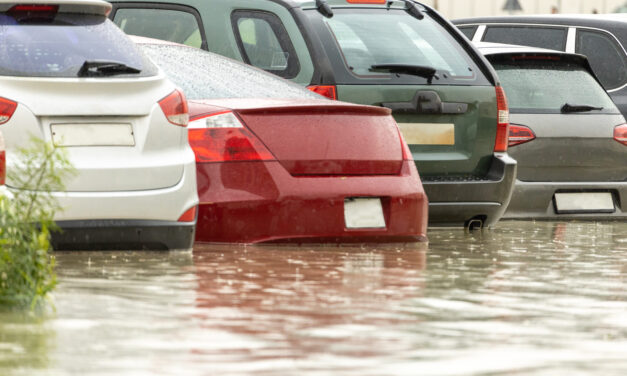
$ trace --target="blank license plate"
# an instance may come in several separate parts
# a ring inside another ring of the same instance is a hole
[[[398,123],[399,127],[407,144],[414,145],[455,145],[455,124],[425,123]]]
[[[571,213],[613,213],[615,210],[614,201],[611,192],[589,192],[585,193],[555,193],[555,201],[556,211],[558,214]]]
[[[346,228],[350,229],[373,228],[384,228],[386,227],[381,200],[378,198],[347,198],[344,202],[344,212]]]
[[[52,139],[55,146],[134,146],[135,143],[132,125],[124,123],[101,123],[97,124],[51,124]]]

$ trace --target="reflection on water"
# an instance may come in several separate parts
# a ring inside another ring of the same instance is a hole
[[[374,247],[197,246],[193,253],[57,253],[60,286],[54,296],[56,308],[42,318],[22,318],[0,312],[0,375],[46,375],[51,374],[114,375],[418,375],[521,375],[627,375],[627,223],[602,223],[503,222],[496,230],[469,234],[456,230],[431,230],[428,251],[423,245]]]

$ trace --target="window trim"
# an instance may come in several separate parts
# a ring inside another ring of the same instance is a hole
[[[560,51],[566,51],[566,47],[568,44],[569,30],[569,26],[565,25],[557,25],[535,24],[530,24],[508,23],[486,23],[483,32],[480,37],[480,40],[486,42],[485,39],[487,33],[491,27],[499,27],[522,28],[547,29],[558,29],[564,31],[564,42],[560,48],[556,50]]]
[[[269,24],[277,39],[282,49],[288,53],[287,66],[284,70],[274,70],[257,67],[265,71],[287,79],[295,78],[300,72],[300,63],[295,49],[287,31],[279,16],[273,13],[265,11],[242,9],[236,9],[231,14],[231,24],[237,45],[244,62],[254,66],[251,62],[249,57],[245,49],[238,27],[238,21],[243,18],[261,19],[265,21]]]
[[[579,53],[576,52],[579,45],[578,41],[579,31],[585,31],[593,33],[605,34],[608,38],[612,42],[623,52],[622,56],[625,61],[627,61],[627,52],[616,36],[612,33],[606,30],[597,28],[589,27],[582,27],[576,26],[576,31],[574,35],[574,41],[575,53]],[[627,87],[627,81],[614,88],[608,89],[605,90],[609,93],[615,92],[623,89]]]
[[[119,9],[151,9],[179,11],[191,14],[195,18],[199,28],[201,39],[201,44],[200,48],[208,51],[208,44],[202,19],[199,11],[195,8],[190,6],[170,3],[157,3],[135,2],[114,2],[112,5],[112,10],[109,16],[110,20],[115,23],[114,19]]]

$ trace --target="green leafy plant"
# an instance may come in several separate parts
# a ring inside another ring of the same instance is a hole
[[[0,307],[36,308],[53,289],[56,285],[55,260],[51,254],[50,231],[56,229],[53,220],[55,212],[61,209],[51,193],[65,190],[63,181],[74,172],[65,152],[41,140],[33,138],[29,147],[18,151],[17,164],[12,165],[8,172],[7,180],[13,188],[17,188],[10,193],[10,197],[0,195]]]

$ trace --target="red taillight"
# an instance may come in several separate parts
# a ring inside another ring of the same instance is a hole
[[[0,185],[4,185],[5,184],[6,172],[6,155],[4,150],[0,150]]]
[[[507,101],[504,90],[501,86],[496,86],[497,112],[497,129],[495,143],[494,148],[494,152],[507,152],[508,143],[509,113]]]
[[[521,144],[531,141],[535,139],[535,135],[533,131],[529,128],[525,126],[520,125],[510,124],[509,129],[509,139],[508,146],[510,147]]]
[[[614,139],[620,143],[624,145],[627,145],[627,124],[623,124],[616,127],[615,126],[614,133]]]
[[[19,21],[24,20],[32,19],[43,20],[52,20],[56,15],[58,11],[59,5],[37,4],[19,4],[10,8],[6,13],[10,16]]]
[[[190,144],[195,153],[197,162],[253,161],[275,160],[274,156],[254,134],[245,128],[237,116],[230,111],[226,111],[192,119],[190,123],[188,135]]]
[[[197,208],[198,207],[194,206],[181,215],[177,222],[191,222],[195,221],[196,218]]]
[[[4,124],[4,123],[8,122],[14,113],[17,107],[17,103],[13,101],[3,98],[0,97],[0,124]]]
[[[313,85],[306,87],[310,90],[318,94],[333,100],[337,100],[337,94],[336,87],[333,85]]]
[[[6,13],[27,12],[31,12],[52,13],[56,13],[58,10],[58,5],[33,4],[18,4],[9,9]]]
[[[187,126],[189,121],[188,106],[187,100],[182,92],[178,90],[176,90],[158,102],[162,110],[169,122],[175,125],[185,127]]]

